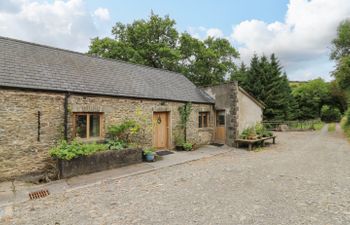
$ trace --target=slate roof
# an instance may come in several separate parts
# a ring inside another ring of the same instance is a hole
[[[170,100],[174,101],[202,103],[214,103],[214,100],[208,95],[197,87],[184,76],[181,74],[177,73],[145,66],[138,65],[121,61],[104,59],[90,56],[80,53],[2,37],[0,35],[0,86],[5,87],[35,89],[39,90],[62,91],[77,93],[96,94],[100,95],[154,99]]]

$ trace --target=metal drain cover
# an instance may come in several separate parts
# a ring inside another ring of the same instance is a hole
[[[34,192],[29,193],[30,200],[36,199],[43,198],[49,195],[50,194],[48,190],[46,189],[44,190],[42,190]]]

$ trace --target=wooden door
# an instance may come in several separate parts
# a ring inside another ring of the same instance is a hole
[[[221,143],[225,143],[226,141],[226,128],[225,123],[226,125],[226,120],[225,111],[223,110],[220,110],[216,111],[216,121],[215,138],[215,142]]]
[[[153,115],[153,144],[155,148],[167,148],[168,146],[168,113],[166,112],[154,112]]]

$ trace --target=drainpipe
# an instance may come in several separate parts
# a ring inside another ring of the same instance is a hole
[[[71,94],[68,91],[66,94],[65,92],[64,105],[64,140],[68,141],[68,100]]]

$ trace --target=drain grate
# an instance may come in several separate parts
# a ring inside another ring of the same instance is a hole
[[[49,195],[50,194],[48,190],[46,189],[47,190],[42,190],[34,192],[29,193],[30,200],[36,199],[43,198]]]

